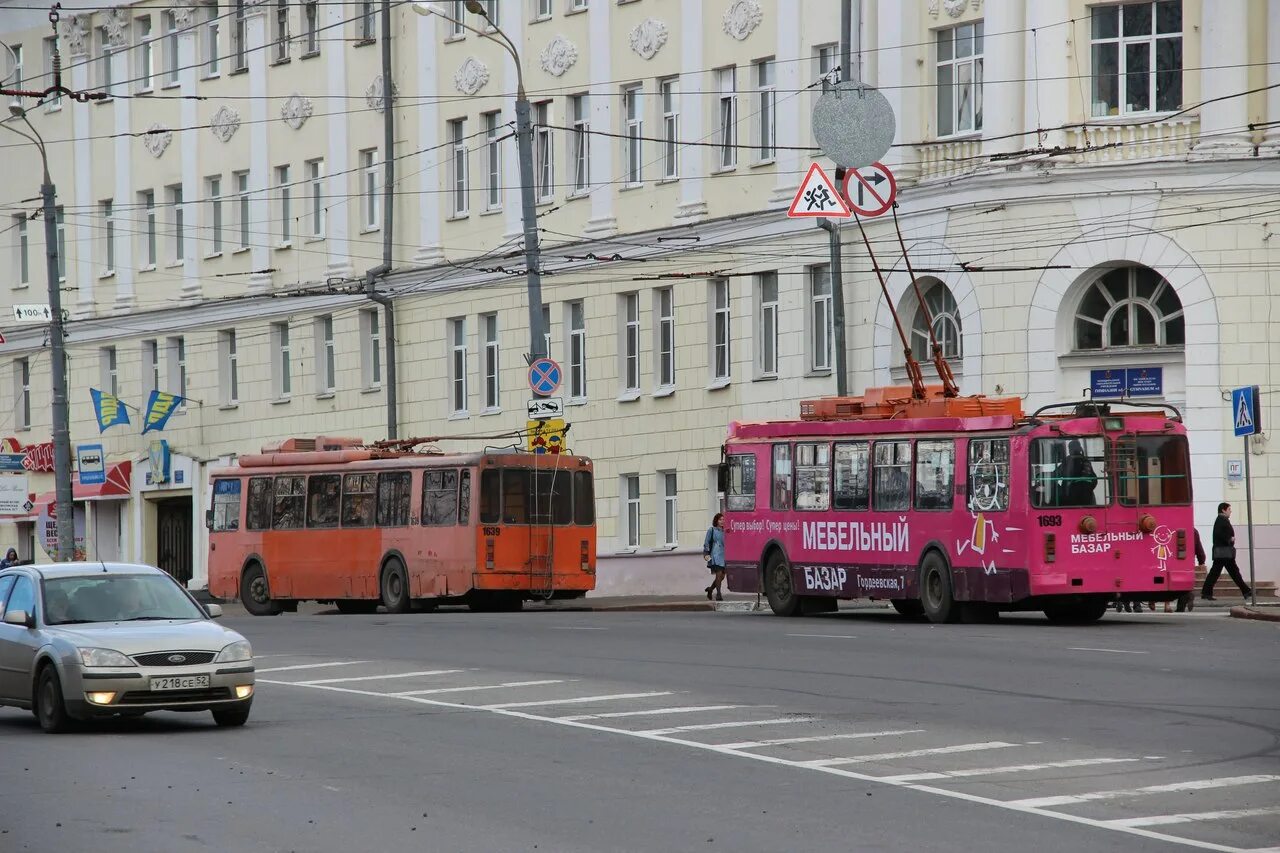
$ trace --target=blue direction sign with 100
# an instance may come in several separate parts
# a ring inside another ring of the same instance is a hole
[[[536,395],[544,397],[553,395],[559,388],[562,380],[561,369],[557,362],[546,357],[534,360],[529,368],[528,376],[530,389]]]

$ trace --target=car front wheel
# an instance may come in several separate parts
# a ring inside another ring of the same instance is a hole
[[[42,729],[48,733],[61,733],[70,729],[74,722],[67,712],[59,677],[53,666],[49,665],[43,669],[38,679],[35,700],[35,714]]]
[[[212,715],[217,727],[239,727],[245,725],[250,715],[250,705],[247,703],[242,706],[237,707],[213,710]]]

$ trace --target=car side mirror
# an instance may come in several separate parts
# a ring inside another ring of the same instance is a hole
[[[219,604],[213,603],[203,605],[209,617],[214,619],[219,618],[224,614],[222,608]]]
[[[34,615],[23,610],[20,609],[7,611],[3,617],[3,622],[7,624],[20,626],[28,628],[35,628],[35,622]]]
[[[205,517],[205,525],[207,529],[212,530],[214,525],[214,511],[210,509],[211,510],[206,510]]]

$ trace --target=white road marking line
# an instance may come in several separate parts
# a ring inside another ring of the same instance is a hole
[[[590,631],[605,631],[609,629],[602,627],[570,626],[553,626],[552,630],[567,630]]]
[[[581,704],[639,698],[646,698],[673,695],[670,691],[656,692],[627,693],[545,700],[528,702],[504,703],[480,706],[471,706],[488,711],[496,711],[510,709],[568,704]]]
[[[381,699],[390,699],[455,710],[486,711],[500,716],[559,725],[582,730],[684,747],[689,749],[795,769],[811,771],[867,783],[877,783],[936,796],[1093,828],[1102,829],[1220,853],[1264,853],[1244,848],[1172,835],[1139,827],[1116,826],[1101,820],[1065,813],[1035,809],[1012,802],[966,792],[913,783],[887,783],[875,776],[837,767],[813,766],[806,763],[764,754],[731,750],[715,744],[688,740],[662,735],[646,735],[639,732],[583,721],[574,721],[516,710],[504,709],[490,709],[442,700],[407,696],[395,697],[386,693],[334,686],[302,685],[294,682],[259,679],[259,683],[266,683],[345,693]]]
[[[326,679],[306,681],[297,683],[307,686],[313,686],[351,682],[397,679],[458,673],[466,671],[461,669],[445,669],[443,670],[435,670],[351,677]]]
[[[256,669],[257,673],[280,672],[323,668],[356,665],[359,664],[370,663],[371,661],[356,660],[358,661],[341,661],[295,665],[279,667]],[[255,658],[262,656],[255,656]]]
[[[642,716],[651,716],[749,708],[765,708],[774,706],[720,705],[708,705],[704,706],[681,706],[665,708],[618,712],[564,716],[555,719],[568,722],[585,720]]]
[[[822,767],[832,767],[846,764],[875,762],[934,755],[981,751],[1019,746],[1019,744],[997,741],[963,744],[934,748],[856,756],[844,758],[822,759],[800,762],[803,766]]]
[[[732,721],[662,728],[642,731],[641,734],[670,734],[682,732],[735,728],[805,722],[809,718],[798,716],[762,720]]]
[[[1280,807],[1262,807],[1264,808],[1241,809],[1153,816],[1105,821],[1109,825],[1129,827],[1138,827],[1175,824],[1280,814]]]
[[[929,772],[882,777],[887,781],[900,782],[910,782],[951,778],[964,778],[977,776],[1034,771],[1046,769],[1090,766],[1103,764],[1126,763],[1141,760],[1134,758],[1098,758],[1069,760],[1036,764],[1015,765],[1000,767],[966,769],[953,771]]]
[[[1102,648],[1080,647],[1068,647],[1068,650],[1125,654],[1145,655],[1150,653],[1145,651],[1126,650]]]
[[[790,637],[813,638],[846,639],[856,639],[857,637],[853,635],[838,635],[822,634],[800,633],[789,633],[784,635]]]
[[[858,739],[900,735],[925,732],[917,728],[916,730],[891,730],[876,732],[840,734],[800,737],[784,738],[756,741],[722,744],[720,746],[727,749],[750,749],[771,746],[815,742],[842,739]]]
[[[1201,790],[1280,781],[1280,775],[1249,775],[1233,777],[1223,777],[1149,786],[1139,788],[1089,792],[1076,795],[1057,796],[1016,800],[1011,803],[1022,807],[1037,808],[1067,805],[1101,800],[1114,799],[1164,793]]]
[[[564,683],[564,680],[537,680],[533,681],[509,682],[499,684],[462,687],[453,687],[397,692],[388,695],[401,696],[430,695],[436,694],[455,693],[477,691],[483,691],[504,688],[511,688],[550,685]]]

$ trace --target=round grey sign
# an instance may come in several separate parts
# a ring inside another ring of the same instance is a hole
[[[812,126],[814,136],[821,150],[839,166],[847,168],[860,168],[878,161],[886,155],[892,145],[896,130],[895,115],[886,97],[875,88],[854,82],[839,82],[821,95],[813,111]]]

